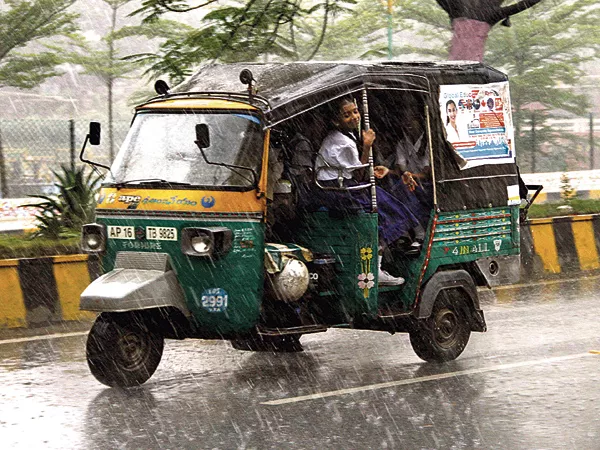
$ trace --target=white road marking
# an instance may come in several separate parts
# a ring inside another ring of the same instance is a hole
[[[0,345],[32,341],[45,340],[55,339],[67,337],[78,336],[82,336],[88,334],[87,330],[86,331],[78,332],[61,333],[51,334],[39,336],[34,336],[1,340],[0,341]]]
[[[453,372],[388,382],[331,391],[308,395],[286,398],[263,402],[260,404],[274,406],[294,403],[356,393],[373,390],[407,385],[450,378],[467,375],[479,374],[489,372],[505,370],[542,364],[552,363],[593,356],[590,352],[582,353],[549,358],[519,362]]]

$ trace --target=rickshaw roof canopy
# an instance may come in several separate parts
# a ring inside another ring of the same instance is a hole
[[[476,62],[453,62],[313,62],[209,64],[202,66],[188,79],[173,89],[172,93],[212,92],[247,93],[247,86],[240,81],[240,72],[244,69],[248,69],[252,72],[256,94],[266,100],[270,106],[265,111],[268,121],[273,125],[319,106],[335,98],[364,89],[389,89],[410,91],[437,95],[437,85],[442,84],[487,83],[507,80],[506,75],[492,68]]]

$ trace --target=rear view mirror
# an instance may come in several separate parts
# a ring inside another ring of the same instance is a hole
[[[196,140],[195,142],[198,147],[202,149],[208,148],[210,146],[210,142],[209,129],[207,124],[197,124],[195,128],[196,132]]]
[[[99,145],[101,140],[101,124],[98,122],[90,122],[89,127],[89,141],[90,145]]]

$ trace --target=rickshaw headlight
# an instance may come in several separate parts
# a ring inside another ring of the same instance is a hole
[[[82,251],[89,253],[102,253],[106,248],[106,230],[104,225],[94,223],[84,225],[82,230],[81,245]]]
[[[193,250],[199,254],[210,254],[212,247],[212,241],[210,236],[206,235],[201,235],[191,238],[191,245]]]
[[[233,234],[231,230],[225,227],[208,227],[204,228],[184,228],[181,233],[181,247],[184,254],[191,256],[217,258],[228,253],[232,246]]]

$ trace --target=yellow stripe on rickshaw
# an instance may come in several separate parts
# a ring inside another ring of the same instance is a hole
[[[239,192],[223,191],[142,189],[128,188],[124,189],[108,188],[103,188],[98,196],[97,205],[97,210],[108,209],[146,211],[213,212],[217,213],[242,212],[263,212],[265,200],[257,198],[256,191]]]

